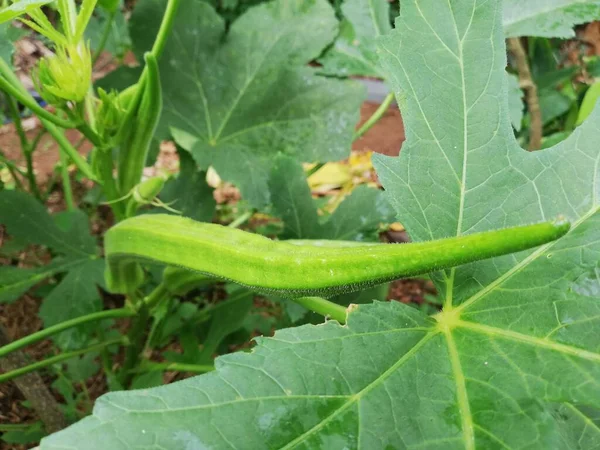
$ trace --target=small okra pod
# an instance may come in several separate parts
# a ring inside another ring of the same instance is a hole
[[[135,186],[134,187],[131,192],[131,197],[128,199],[126,209],[126,216],[131,217],[135,214],[139,207],[153,202],[162,190],[166,182],[166,178],[162,176],[155,176],[143,181]]]
[[[125,138],[120,142],[119,165],[119,189],[122,194],[126,193],[139,183],[147,159],[148,151],[162,112],[162,93],[158,63],[155,57],[150,53],[146,53],[145,58],[147,73],[143,87],[144,92],[140,103],[137,107],[137,111],[131,125],[132,129],[125,131]]]
[[[271,240],[262,236],[214,224],[196,222],[186,218],[158,214],[140,216],[123,221],[109,230],[104,238],[107,263],[107,286],[112,292],[125,293],[136,287],[131,285],[141,282],[138,277],[128,278],[127,273],[138,274],[138,262],[163,263],[240,284],[260,292],[275,293],[292,298],[315,295],[324,296],[355,291],[396,279],[440,270],[480,260],[525,250],[556,240],[568,232],[570,225],[564,221],[549,222],[432,241],[408,244],[324,245],[323,241],[306,241],[306,245]]]

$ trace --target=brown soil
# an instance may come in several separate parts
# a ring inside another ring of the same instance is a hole
[[[51,177],[55,167],[59,161],[59,154],[57,145],[50,135],[46,134],[41,140],[34,154],[33,163],[36,176],[39,186],[44,186]],[[8,159],[14,161],[19,166],[24,167],[25,161],[21,149],[20,141],[13,124],[7,124],[0,129],[0,148]],[[29,141],[31,142],[39,132],[40,123],[34,118],[29,118],[24,120],[24,126]],[[75,130],[67,130],[66,135],[70,142],[74,145],[79,143],[81,136],[79,132]],[[92,147],[87,141],[84,141],[78,150],[82,155],[86,155],[91,151]]]
[[[404,128],[400,112],[395,105],[390,107],[381,119],[363,136],[353,143],[352,149],[360,151],[371,151],[391,156],[398,156],[400,151],[401,146],[405,139]],[[376,111],[379,106],[377,103],[365,102],[361,108],[361,119],[358,126],[361,126]]]

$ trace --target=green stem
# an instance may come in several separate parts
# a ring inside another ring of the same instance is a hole
[[[11,161],[6,158],[4,154],[0,150],[0,162],[6,165],[7,168],[15,182],[16,186],[20,189],[23,189],[23,185],[21,179],[16,175],[19,175],[26,179],[26,174],[18,167]]]
[[[45,134],[47,130],[46,131],[43,127],[37,134],[33,140],[30,147],[30,150],[32,154],[35,152],[42,138]]]
[[[86,123],[81,123],[77,128],[93,145],[97,147],[101,147],[102,146],[102,142],[100,138],[96,132]]]
[[[228,227],[233,228],[237,228],[240,226],[248,220],[253,216],[254,212],[253,210],[249,211],[248,211],[237,218],[229,224],[228,223]]]
[[[169,297],[170,293],[163,281],[144,299],[147,308],[151,310],[156,306]]]
[[[163,52],[174,23],[175,18],[180,4],[181,0],[168,0],[165,12],[163,16],[159,30],[151,51],[152,54],[158,62]],[[148,76],[148,68],[145,66],[137,82],[137,90],[133,99],[129,106],[129,109],[119,132],[119,136],[123,133],[125,128],[131,124],[134,116],[142,99],[146,86],[146,79]]]
[[[53,357],[35,363],[0,375],[0,383],[8,381],[12,379],[26,374],[52,365],[89,352],[97,351],[112,345],[121,343],[126,344],[124,337],[120,337],[82,349],[69,352],[62,353]]]
[[[354,133],[353,140],[354,141],[361,137],[363,135],[378,122],[385,113],[389,108],[394,99],[394,93],[390,92],[379,107],[369,119]]]
[[[119,381],[126,389],[132,381],[132,375],[131,371],[138,365],[144,349],[146,326],[150,317],[148,306],[142,303],[139,308],[136,315],[132,320],[132,324],[128,333],[127,337],[131,345],[127,349],[123,366],[122,371],[119,377]]]
[[[73,197],[72,187],[68,169],[68,162],[65,153],[61,151],[59,152],[61,167],[60,169],[63,186],[63,191],[66,204],[68,211],[73,211],[76,209]]]
[[[96,178],[91,167],[87,162],[77,151],[67,139],[62,131],[57,128],[52,124],[45,120],[41,119],[41,121],[44,126],[52,136],[59,146],[60,150],[66,153],[71,160],[84,175],[91,180],[95,180]]]
[[[303,297],[292,299],[295,303],[299,304],[312,311],[321,315],[332,318],[342,324],[346,323],[346,308],[342,306],[320,297]]]
[[[378,108],[368,120],[354,133],[353,138],[353,142],[360,138],[362,136],[378,122],[389,108],[394,99],[394,93],[392,92],[386,96],[384,100]],[[307,178],[317,172],[325,166],[325,163],[318,163],[307,172],[306,176]]]
[[[10,353],[71,328],[88,323],[108,319],[130,317],[136,314],[132,309],[125,308],[103,311],[83,316],[63,322],[40,331],[13,342],[0,348],[0,358]]]
[[[112,153],[110,149],[96,148],[94,151],[96,152],[98,176],[104,193],[108,201],[118,223],[124,218],[125,213],[124,202],[118,198],[120,198],[119,193],[113,173],[114,166],[113,165]]]
[[[11,70],[7,67],[5,62],[1,59],[0,64],[0,89],[10,96],[13,97],[33,112],[39,117],[45,119],[54,124],[63,128],[74,128],[77,126],[70,121],[64,120],[51,113],[40,106],[37,102],[24,88],[22,90],[10,83],[6,73],[6,69]]]
[[[308,178],[321,169],[325,166],[325,163],[317,163],[316,165],[309,170],[307,171],[306,176]]]
[[[26,175],[31,193],[39,200],[41,200],[41,194],[37,185],[33,163],[31,147],[25,132],[17,105],[13,97],[6,95],[9,108],[9,112],[14,123],[16,132],[19,137],[22,152],[25,159],[27,168]]]
[[[105,25],[98,48],[95,51],[92,57],[92,64],[94,65],[98,59],[101,55],[105,47],[109,37],[113,24],[114,20],[116,16],[117,8],[115,10],[110,12],[109,16]]]
[[[164,14],[162,20],[161,25],[151,51],[155,58],[159,60],[163,52],[174,23],[175,18],[180,4],[181,0],[169,0]]]
[[[132,371],[134,373],[138,373],[158,371],[176,371],[180,372],[203,373],[209,372],[215,370],[215,367],[212,365],[201,365],[178,363],[162,363],[146,362],[143,366]]]

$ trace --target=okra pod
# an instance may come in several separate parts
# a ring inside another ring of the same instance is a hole
[[[281,294],[290,298],[314,295],[325,296],[358,290],[395,279],[417,275],[524,250],[544,244],[559,238],[568,232],[570,225],[563,220],[548,222],[426,242],[406,244],[372,244],[347,246],[335,242],[324,245],[322,241],[306,241],[306,245],[271,240],[265,237],[220,225],[196,222],[186,218],[159,214],[140,216],[123,221],[109,230],[104,238],[107,263],[107,285],[112,292],[129,293],[143,282],[138,263],[146,261],[174,266],[237,283],[261,292]]]
[[[143,86],[144,92],[140,103],[131,125],[132,129],[125,130],[126,138],[120,143],[118,183],[120,192],[123,196],[132,190],[140,181],[150,145],[160,118],[162,109],[162,93],[157,59],[150,53],[146,53],[145,59],[148,75]]]

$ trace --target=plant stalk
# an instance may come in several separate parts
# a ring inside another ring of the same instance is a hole
[[[509,38],[507,42],[511,53],[514,55],[520,82],[521,88],[526,91],[526,100],[531,119],[530,131],[529,150],[533,151],[541,149],[543,134],[543,125],[542,114],[540,106],[537,86],[533,79],[530,68],[527,55],[520,38]]]
[[[2,67],[5,63],[4,61],[0,61],[0,86],[0,90],[4,91],[7,95],[12,97],[35,113],[39,117],[44,119],[60,127],[69,129],[77,127],[74,123],[60,118],[40,106],[34,98],[26,91],[22,91],[8,82],[4,72],[4,67]]]
[[[135,315],[135,311],[128,308],[122,308],[98,312],[83,316],[63,322],[40,331],[8,344],[0,348],[0,358],[10,353],[71,328],[88,323],[113,318],[118,318],[131,317]]]
[[[151,51],[155,58],[159,60],[163,52],[174,23],[181,0],[169,0],[166,7],[159,30]]]
[[[229,224],[228,223],[228,227],[233,228],[237,228],[243,224],[247,221],[253,216],[254,212],[253,210],[249,211],[248,211],[240,216],[234,220]]]
[[[7,159],[0,150],[0,163],[5,164],[11,176],[14,180],[16,185],[19,189],[23,189],[23,184],[21,180],[17,175],[24,177],[22,178],[27,178],[25,173],[20,169],[11,161]]]
[[[64,152],[60,151],[59,154],[60,159],[61,167],[60,169],[63,187],[63,191],[66,205],[68,211],[75,211],[75,205],[73,195],[72,186],[69,174],[68,167],[68,162],[66,156]]]
[[[37,185],[33,163],[31,146],[29,142],[23,127],[21,117],[16,103],[13,97],[7,95],[6,97],[8,102],[9,112],[13,121],[21,145],[21,149],[26,162],[26,169],[27,167],[26,175],[31,193],[39,200],[41,200],[41,194]]]
[[[378,108],[368,120],[354,133],[353,137],[353,141],[355,141],[365,134],[368,130],[372,128],[383,116],[389,108],[392,103],[394,99],[394,93],[390,92]]]
[[[389,108],[392,103],[394,99],[394,93],[390,92],[378,108],[368,120],[354,133],[353,138],[353,142],[360,138],[376,124],[383,116]],[[306,176],[307,178],[311,176],[317,172],[325,166],[325,163],[319,163],[307,171]]]
[[[169,297],[170,293],[163,281],[143,300],[146,306],[150,311],[164,300]]]
[[[293,299],[291,300],[300,305],[301,305],[310,310],[323,316],[331,318],[338,321],[341,324],[345,324],[347,311],[345,307],[332,302],[320,297],[302,297]]]
[[[66,137],[63,132],[47,121],[42,119],[42,123],[44,126],[52,136],[59,146],[60,151],[64,151],[71,160],[86,177],[92,180],[97,180],[91,167],[83,157],[79,154]]]
[[[132,371],[134,373],[140,373],[158,371],[176,371],[180,372],[203,373],[209,372],[215,370],[214,365],[200,365],[180,363],[164,363],[146,362],[143,366]]]
[[[122,386],[126,388],[129,386],[132,380],[132,371],[138,364],[143,353],[145,342],[146,326],[150,317],[149,310],[145,303],[141,303],[136,315],[132,320],[132,324],[127,335],[130,345],[127,349],[125,355],[125,360],[119,377],[119,381]]]
[[[126,345],[126,339],[120,337],[82,349],[69,352],[65,352],[60,354],[24,367],[10,371],[0,375],[0,383],[8,381],[12,379],[52,365],[86,353],[100,350],[114,344],[121,344]]]

